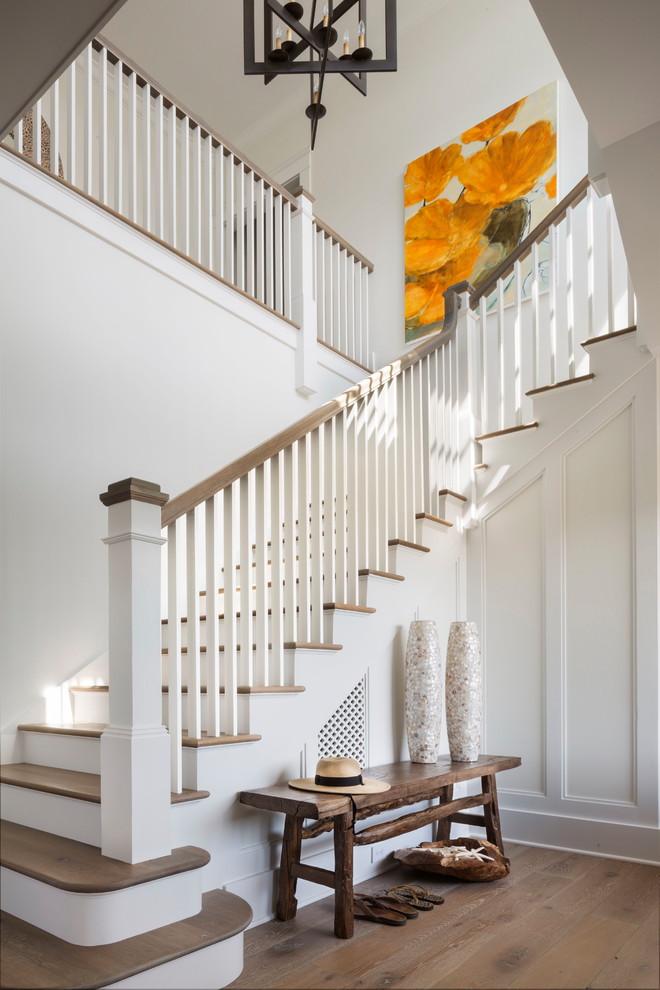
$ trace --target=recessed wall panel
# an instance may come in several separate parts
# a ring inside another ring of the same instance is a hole
[[[493,754],[522,756],[522,767],[507,773],[501,784],[504,789],[535,793],[545,793],[544,725],[544,560],[543,537],[543,479],[539,478],[487,518],[484,524],[484,624],[483,641],[486,693],[486,738],[484,751]]]
[[[634,626],[632,409],[628,407],[566,456],[564,492],[565,620],[565,796],[605,802],[630,802],[634,800]]]

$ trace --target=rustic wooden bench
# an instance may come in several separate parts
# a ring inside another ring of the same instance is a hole
[[[449,757],[441,757],[436,764],[393,763],[365,769],[362,776],[383,780],[390,784],[390,790],[374,794],[354,795],[332,794],[292,789],[286,784],[240,793],[240,803],[271,812],[283,812],[285,816],[276,918],[283,921],[294,918],[297,910],[296,883],[299,878],[330,887],[335,891],[335,935],[340,938],[351,938],[354,930],[353,903],[353,850],[355,845],[365,845],[388,839],[436,822],[438,839],[448,838],[452,822],[486,827],[487,838],[503,851],[497,798],[496,773],[521,765],[521,758],[483,755],[471,763],[452,762]],[[331,871],[301,863],[302,840],[334,831],[335,870]],[[392,820],[355,830],[356,823],[387,811],[439,798],[439,803]],[[453,799],[453,784],[481,777],[482,790],[479,794]],[[483,814],[467,814],[466,809],[483,807]],[[304,819],[316,820],[310,827],[304,827]]]

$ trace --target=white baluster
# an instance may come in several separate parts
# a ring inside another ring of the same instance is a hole
[[[190,206],[191,196],[190,173],[190,135],[191,123],[188,117],[184,116],[181,125],[181,148],[182,170],[182,250],[186,256],[190,257]]]
[[[227,222],[227,214],[225,196],[225,155],[223,146],[219,145],[215,151],[216,161],[216,203],[215,226],[215,240],[216,244],[215,257],[215,270],[222,278],[225,274],[225,253],[226,247],[225,226]]]
[[[240,160],[236,160],[235,178],[236,188],[236,227],[237,235],[236,258],[237,263],[236,276],[236,285],[244,291],[246,287],[245,264],[245,176],[243,166]]]
[[[606,333],[614,332],[616,329],[614,318],[615,309],[614,298],[614,284],[613,272],[614,268],[613,247],[613,213],[611,195],[608,195],[605,199],[606,235],[606,282],[607,316]]]
[[[20,119],[16,127],[16,149],[19,154],[23,154],[24,144],[23,140],[24,124],[24,118]]]
[[[274,286],[274,267],[273,244],[273,218],[274,206],[273,199],[274,195],[272,186],[268,186],[266,197],[265,233],[265,242],[264,261],[266,268],[266,304],[272,308],[275,308]]]
[[[283,314],[290,319],[292,315],[292,226],[291,222],[292,216],[292,207],[290,201],[283,201]]]
[[[142,192],[143,204],[142,211],[144,228],[151,232],[152,188],[152,138],[151,131],[152,125],[151,102],[151,91],[150,86],[147,82],[142,89],[143,125],[143,183]]]
[[[283,455],[279,453],[270,459],[269,465],[270,481],[270,491],[271,575],[270,609],[271,613],[271,665],[268,683],[282,685],[286,683],[284,672],[284,653],[283,649],[284,635],[283,613],[284,599],[282,556],[283,518],[282,477]],[[265,608],[266,603],[257,591],[257,609]]]
[[[236,735],[238,731],[238,711],[237,706],[238,668],[236,616],[237,604],[236,581],[236,549],[234,507],[236,500],[232,484],[223,489],[223,554],[224,566],[223,575],[224,597],[224,641],[222,682],[224,687],[223,719],[225,730],[231,735]]]
[[[397,457],[398,461],[396,475],[398,514],[396,531],[392,534],[392,538],[407,539],[408,530],[409,493],[408,480],[408,423],[407,380],[404,371],[395,379],[397,387],[396,403],[397,407]]]
[[[93,83],[94,73],[93,48],[90,43],[86,48],[83,62],[84,76],[84,142],[83,161],[84,191],[91,195],[93,191],[93,145],[94,141],[93,120]]]
[[[335,568],[336,578],[335,589],[333,597],[329,598],[327,592],[325,596],[329,600],[344,602],[349,601],[347,587],[347,555],[348,551],[347,530],[347,494],[349,485],[347,472],[348,468],[347,463],[348,446],[347,441],[347,411],[341,410],[334,419],[334,431],[336,478],[335,493],[336,545],[336,561]]]
[[[220,571],[218,547],[218,522],[217,518],[218,496],[208,498],[205,504],[205,533],[206,551],[205,556],[206,590],[205,601],[206,623],[206,662],[207,684],[207,729],[209,736],[218,737],[221,730],[220,707],[220,670],[218,602],[217,588]]]
[[[265,289],[265,256],[266,254],[264,240],[265,208],[265,192],[263,179],[259,178],[257,182],[256,225],[256,285],[255,292],[256,298],[263,302],[266,302]]]
[[[399,459],[399,422],[397,414],[398,379],[393,377],[386,386],[387,398],[387,477],[386,488],[388,492],[388,501],[389,509],[387,522],[386,543],[391,538],[396,538],[398,532],[399,508],[399,485],[398,481]],[[388,555],[386,551],[385,560],[388,565]],[[384,570],[390,570],[387,565]]]
[[[102,48],[99,54],[99,183],[99,199],[104,205],[108,205],[108,67],[108,56],[107,49]]]
[[[168,544],[167,548],[168,566],[168,666],[168,727],[171,743],[171,769],[172,777],[171,788],[173,792],[180,793],[182,789],[182,761],[181,742],[183,729],[182,718],[182,705],[181,646],[181,616],[179,599],[177,545],[177,522],[175,521],[168,526]]]
[[[155,100],[156,126],[156,233],[162,241],[165,236],[165,212],[164,205],[165,183],[165,139],[164,135],[165,113],[162,93]]]
[[[337,450],[337,431],[342,420],[340,414],[327,421],[321,429],[320,440],[322,453],[323,493],[324,508],[323,513],[323,566],[322,599],[329,601],[344,601],[344,598],[338,598],[337,591],[339,580],[338,550],[340,525]],[[323,631],[323,624],[321,620],[321,634]]]
[[[325,239],[323,232],[320,228],[316,228],[315,237],[317,266],[316,264],[317,276],[317,291],[318,333],[321,339],[327,343],[329,342],[326,318],[326,272]]]
[[[246,178],[247,188],[246,197],[247,201],[246,216],[246,290],[251,296],[255,297],[255,259],[254,255],[255,249],[255,190],[254,173],[250,170]]]
[[[187,734],[195,739],[201,737],[201,688],[200,627],[199,590],[197,576],[196,535],[196,514],[194,509],[186,513],[186,556],[187,586],[187,614],[186,633],[187,651],[186,656],[187,678]]]
[[[407,483],[409,498],[408,509],[405,520],[405,534],[403,538],[407,540],[412,540],[415,532],[412,522],[414,515],[418,508],[418,497],[416,468],[415,419],[415,404],[413,374],[411,367],[402,372],[405,383],[405,403],[406,407],[405,424],[405,476]]]
[[[595,196],[593,187],[589,185],[586,198],[587,204],[587,290],[588,306],[587,339],[595,336],[595,301],[594,297],[595,287],[594,274],[595,270],[594,251],[594,200]]]
[[[282,219],[282,196],[278,194],[275,200],[274,233],[274,262],[275,284],[275,303],[274,308],[281,314],[283,310],[283,242]]]
[[[255,468],[255,566],[254,573],[255,595],[255,662],[254,669],[255,683],[266,686],[271,683],[268,659],[268,572],[267,568],[268,550],[268,504],[272,505],[269,488],[269,479],[264,463]],[[280,568],[274,566],[276,560],[280,559],[278,535],[279,523],[274,531],[271,540],[271,557],[273,564],[271,571],[271,581],[274,587],[276,579],[280,581]],[[273,613],[272,625],[274,630],[276,625],[279,632],[278,643],[281,648],[281,612],[277,624]],[[279,502],[276,510],[279,515]]]
[[[556,229],[553,225],[549,231],[549,244],[550,312],[549,324],[550,328],[549,339],[550,349],[547,385],[557,381],[557,325],[558,321],[557,310],[558,260]]]
[[[381,499],[379,470],[378,465],[378,442],[377,438],[378,430],[377,416],[378,410],[378,393],[374,392],[369,395],[365,401],[365,421],[364,425],[365,439],[365,464],[367,480],[367,489],[365,493],[365,503],[370,506],[365,521],[365,531],[367,535],[364,567],[376,569],[381,569],[381,553],[379,539],[383,507]]]
[[[379,504],[378,525],[374,535],[375,545],[375,569],[388,571],[388,555],[389,505],[390,493],[387,476],[387,421],[388,389],[386,385],[375,394],[375,416],[376,474],[375,493]]]
[[[214,175],[214,165],[215,159],[212,135],[208,134],[205,144],[206,170],[207,223],[206,250],[206,264],[209,270],[213,271],[215,259],[214,256],[214,242],[213,219],[217,205],[214,201],[215,186]]]
[[[128,81],[128,216],[132,221],[137,222],[137,81],[135,72],[131,72]]]
[[[362,289],[361,293],[362,309],[362,315],[361,319],[363,347],[361,361],[365,364],[369,365],[370,361],[370,337],[369,314],[369,305],[368,284],[369,270],[365,265],[361,270],[361,275]]]
[[[346,449],[346,514],[347,546],[346,561],[347,577],[345,602],[352,603],[358,601],[358,571],[359,567],[358,558],[359,549],[358,494],[358,459],[359,455],[358,410],[359,403],[355,402],[345,411],[346,421],[344,434]]]
[[[357,505],[358,551],[357,565],[359,569],[363,569],[372,567],[371,558],[371,529],[370,522],[372,514],[377,511],[375,500],[372,495],[373,478],[370,473],[373,466],[373,460],[370,456],[370,429],[371,397],[366,397],[355,402],[357,417],[357,444],[358,454],[356,496]]]
[[[251,495],[250,474],[242,477],[238,483],[240,502],[239,573],[240,577],[239,610],[240,616],[239,637],[241,657],[240,669],[245,683],[250,686],[254,686],[253,665],[253,648],[251,593],[253,581],[252,553],[251,549],[250,514]]]
[[[323,531],[334,530],[334,521],[332,517],[332,501],[324,503],[323,457],[324,441],[323,427],[319,427],[309,435],[309,446],[308,450],[310,483],[310,540],[305,555],[308,560],[309,572],[309,628],[310,642],[323,642],[324,564],[323,550],[324,546]]]
[[[194,189],[193,212],[194,236],[192,257],[201,264],[202,261],[202,193],[203,189],[201,167],[202,163],[201,142],[201,128],[198,124],[193,134],[193,185]]]
[[[532,376],[530,388],[536,388],[540,381],[538,364],[539,356],[539,336],[540,332],[539,307],[539,250],[538,243],[534,242],[532,250],[531,314],[530,319],[531,326],[530,337],[530,346],[531,350],[530,359]]]
[[[235,257],[235,235],[236,213],[234,178],[235,168],[234,156],[230,153],[227,157],[226,166],[227,171],[226,178],[227,211],[226,224],[226,263],[225,278],[233,284],[236,284]]]
[[[69,67],[68,76],[68,118],[67,122],[68,128],[67,154],[68,162],[68,167],[66,177],[72,185],[76,185],[76,124],[77,120],[76,107],[76,61],[74,60]]]
[[[522,313],[522,273],[520,260],[516,260],[514,264],[513,277],[513,289],[514,293],[513,312],[513,387],[514,406],[513,417],[510,425],[522,425],[523,387],[523,378]]]
[[[41,165],[42,161],[41,121],[42,119],[42,100],[38,99],[33,108],[33,123],[32,146],[32,158],[35,163]]]
[[[298,545],[297,549],[299,582],[298,589],[298,630],[296,639],[306,642],[311,641],[309,632],[310,606],[310,546],[311,530],[310,521],[311,503],[309,434],[297,441],[298,517]]]
[[[114,72],[115,78],[115,145],[114,168],[114,181],[115,189],[113,206],[117,212],[122,213],[123,209],[123,66],[120,60],[116,61]]]
[[[60,139],[60,81],[56,78],[51,90],[51,172],[55,175],[59,175]]]
[[[177,165],[178,151],[177,146],[178,132],[176,107],[173,103],[168,112],[169,119],[170,169],[170,242],[171,246],[177,248],[178,216],[178,172]]]
[[[305,515],[304,506],[298,504],[296,463],[297,455],[296,444],[284,450],[282,467],[284,500],[284,518],[282,554],[284,561],[284,639],[288,642],[295,641],[297,632],[296,615],[297,596],[296,591],[296,556],[297,552],[296,537],[296,523],[300,523],[299,543],[302,543],[302,530]],[[271,548],[271,561],[275,552],[279,552],[279,548]]]

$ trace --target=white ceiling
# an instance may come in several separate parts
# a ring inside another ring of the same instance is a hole
[[[243,69],[243,5],[241,0],[127,0],[125,5],[102,31],[106,39],[150,75],[219,134],[240,148],[285,117],[304,108],[309,101],[308,77],[280,77],[265,87],[262,76],[245,76]],[[443,7],[449,0],[401,0],[398,4],[398,37],[413,30]],[[376,41],[370,38],[377,54]],[[355,91],[355,99],[364,98]]]

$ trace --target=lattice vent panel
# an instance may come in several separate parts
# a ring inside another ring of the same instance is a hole
[[[367,763],[367,739],[366,674],[351,691],[333,715],[319,732],[318,743],[318,758],[333,756],[349,757],[358,761],[363,768]]]

